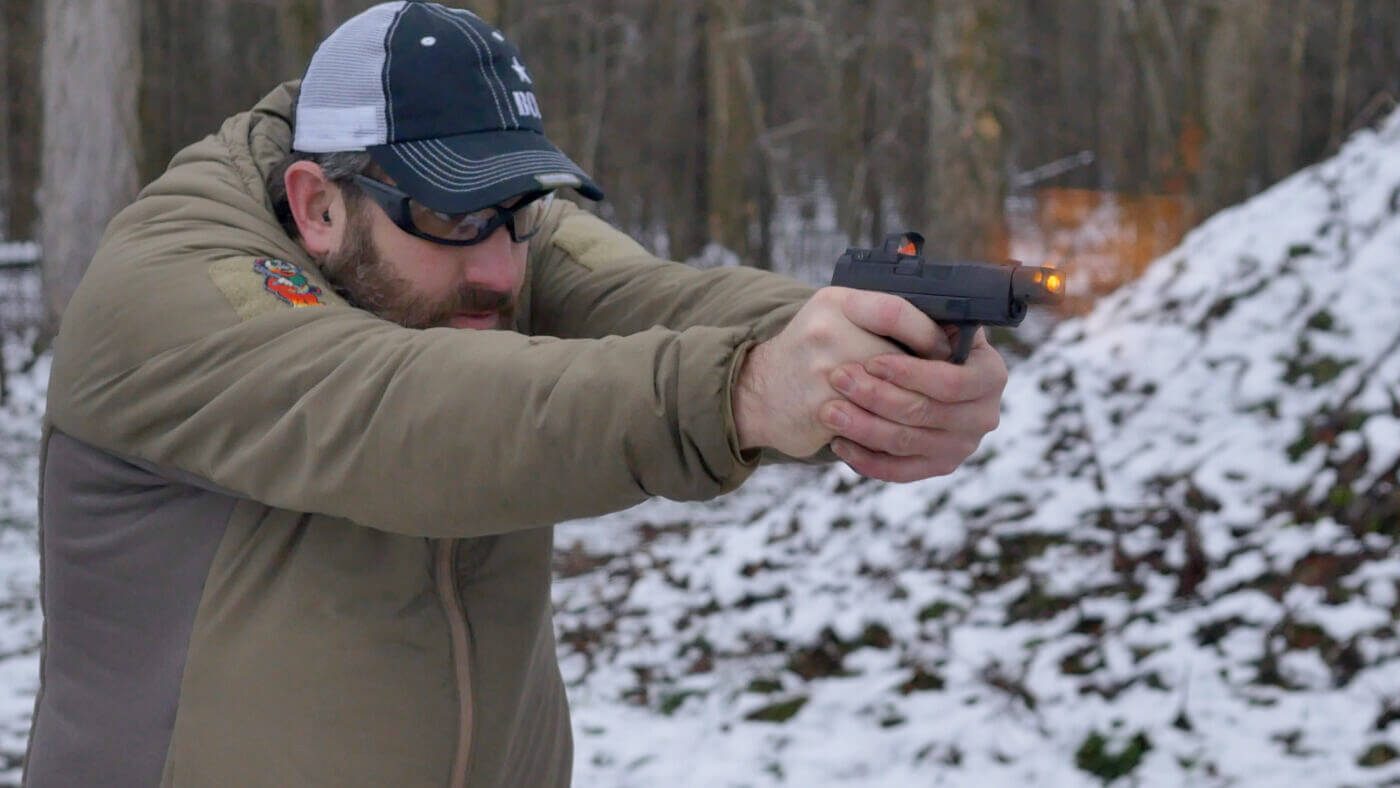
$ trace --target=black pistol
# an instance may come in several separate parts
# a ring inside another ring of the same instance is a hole
[[[1065,275],[1057,269],[1024,266],[1014,261],[1003,263],[927,260],[922,256],[924,237],[914,231],[887,236],[880,249],[848,248],[836,263],[831,285],[890,293],[903,297],[940,325],[952,324],[960,327],[952,361],[960,365],[967,359],[978,325],[1017,326],[1022,322],[1030,304],[1054,304],[1064,299]]]

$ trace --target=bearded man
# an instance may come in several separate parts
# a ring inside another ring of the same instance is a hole
[[[26,768],[26,784],[213,786],[567,786],[573,751],[566,697],[556,661],[549,595],[552,523],[624,509],[654,495],[698,501],[735,489],[766,450],[806,458],[828,447],[861,473],[898,481],[951,472],[996,423],[1006,366],[983,341],[965,366],[948,365],[946,334],[899,297],[810,287],[750,268],[703,272],[655,258],[626,236],[555,194],[565,186],[594,201],[602,190],[546,138],[530,75],[516,47],[471,13],[422,2],[390,2],[350,19],[319,46],[305,74],[180,154],[113,222],[66,314],[54,355],[44,436],[41,519],[45,629],[41,682]]]

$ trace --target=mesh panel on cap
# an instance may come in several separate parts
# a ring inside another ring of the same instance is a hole
[[[387,55],[385,43],[389,32],[405,2],[391,2],[376,6],[352,18],[334,32],[316,50],[304,78],[296,108],[293,148],[301,152],[316,153],[358,150],[388,142],[388,130],[383,79]]]

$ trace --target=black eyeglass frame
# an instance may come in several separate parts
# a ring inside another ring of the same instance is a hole
[[[357,173],[351,176],[352,181],[376,203],[399,229],[419,238],[438,244],[453,246],[469,246],[481,243],[490,238],[499,227],[505,225],[513,242],[522,243],[538,234],[538,229],[523,236],[517,234],[515,223],[515,213],[553,193],[549,191],[531,192],[509,209],[496,204],[480,210],[494,210],[494,214],[487,222],[477,237],[465,240],[444,238],[421,231],[413,222],[410,207],[411,196],[395,187],[365,175]]]

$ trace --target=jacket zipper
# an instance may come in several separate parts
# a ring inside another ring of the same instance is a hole
[[[468,769],[473,728],[472,685],[469,665],[470,651],[469,645],[470,635],[462,604],[458,596],[453,567],[458,539],[443,539],[437,545],[435,581],[448,623],[451,637],[452,652],[459,702],[458,737],[449,786],[453,788],[465,788]]]

